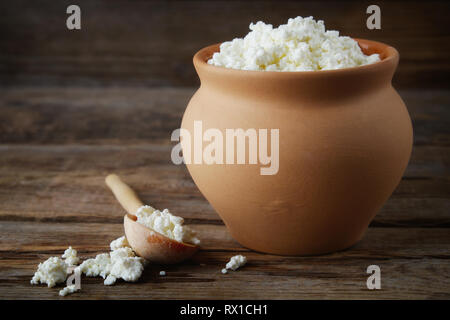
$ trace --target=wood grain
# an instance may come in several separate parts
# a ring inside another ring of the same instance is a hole
[[[100,279],[82,278],[82,292],[69,297],[82,299],[101,298],[130,299],[236,299],[279,299],[356,298],[360,299],[383,298],[412,298],[416,299],[431,298],[448,298],[450,261],[448,229],[423,229],[419,228],[399,229],[370,228],[363,240],[351,249],[319,257],[284,257],[255,253],[239,246],[227,233],[224,226],[192,225],[203,240],[202,249],[192,260],[179,265],[169,266],[150,265],[137,284],[121,283],[113,287],[105,287]],[[2,256],[0,264],[1,297],[45,299],[57,298],[57,288],[31,287],[28,282],[37,262],[61,253],[69,245],[74,245],[84,259],[106,250],[110,240],[123,234],[123,226],[119,224],[15,222],[4,222],[0,225],[1,237],[0,252]],[[369,291],[365,286],[367,265],[376,264],[382,268],[383,286],[381,291]],[[220,270],[230,257],[239,252],[246,255],[250,262],[240,271],[222,275]],[[160,269],[168,272],[166,277],[158,277]],[[17,238],[17,231],[26,236]]]
[[[170,136],[172,131],[180,126],[182,114],[189,100],[195,91],[195,88],[124,88],[42,87],[0,88],[0,141],[5,144],[95,144],[99,145],[144,144],[151,142],[167,145],[171,145]],[[406,104],[413,120],[414,130],[414,145],[427,146],[446,147],[450,146],[450,119],[442,115],[447,114],[449,105],[447,90],[401,90],[400,93]],[[436,161],[445,161],[445,149],[429,149],[422,151],[424,158],[431,151],[436,157]]]
[[[59,146],[51,145],[32,146],[26,145],[7,145],[0,148],[0,217],[6,220],[72,222],[82,218],[87,222],[121,223],[123,209],[113,201],[111,206],[111,194],[104,184],[104,177],[111,172],[116,172],[127,179],[128,183],[138,192],[142,200],[159,208],[171,208],[172,212],[182,215],[189,221],[213,224],[221,223],[218,216],[205,201],[193,182],[184,166],[174,166],[170,159],[171,145],[131,145],[127,146],[107,145],[63,145]],[[435,161],[428,161],[421,157],[421,146],[417,146],[415,150],[411,163],[423,163],[407,170],[405,176],[391,198],[373,222],[373,226],[445,226],[450,223],[448,193],[450,183],[448,178],[440,177],[445,168],[431,170],[436,166]],[[449,153],[442,152],[448,159]]]
[[[252,252],[242,247],[231,238],[221,220],[197,189],[184,166],[176,166],[171,163],[170,151],[173,144],[169,139],[171,131],[179,126],[183,110],[194,88],[121,88],[47,87],[0,88],[0,299],[60,299],[57,288],[31,286],[29,282],[38,263],[51,256],[60,255],[67,246],[73,245],[84,259],[106,251],[111,240],[123,234],[122,219],[124,212],[104,183],[105,175],[115,171],[138,192],[143,201],[159,208],[166,208],[186,218],[203,240],[202,249],[192,260],[176,266],[150,265],[137,284],[120,282],[115,287],[105,287],[99,278],[82,278],[82,291],[64,299],[256,299],[317,299],[330,298],[373,299],[450,299],[450,231],[449,171],[450,153],[449,114],[450,96],[447,90],[404,90],[400,92],[409,109],[415,127],[415,145],[410,163],[399,186],[372,223],[362,241],[350,249],[332,254],[314,257],[283,257]],[[382,272],[382,290],[372,292],[366,288],[366,267],[372,264],[380,265]],[[239,271],[223,275],[219,271],[230,257],[239,252],[248,256],[249,264]],[[167,277],[159,277],[159,270],[167,271]]]
[[[82,30],[70,32],[66,27],[66,7],[73,2],[66,0],[55,1],[49,0],[32,1],[16,0],[12,2],[0,2],[0,85],[59,85],[64,86],[83,85],[195,86],[198,82],[191,60],[194,53],[204,46],[244,36],[248,31],[249,22],[261,20],[278,25],[297,15],[312,16],[325,21],[328,29],[340,30],[342,34],[385,42],[397,48],[401,55],[401,62],[393,83],[402,88],[447,88],[450,70],[449,55],[450,36],[447,25],[447,14],[450,8],[449,1],[377,1],[382,13],[382,30],[370,30],[366,28],[366,8],[371,3],[358,1],[136,1],[110,0],[80,0],[76,2],[82,9]]]

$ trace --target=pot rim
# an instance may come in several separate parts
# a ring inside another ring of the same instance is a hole
[[[381,42],[357,38],[352,38],[357,42],[364,54],[368,55],[378,53],[381,59],[374,63],[360,66],[338,69],[310,71],[271,71],[235,69],[212,65],[207,63],[214,53],[219,51],[220,43],[210,45],[199,50],[193,57],[193,62],[195,67],[209,71],[232,75],[236,75],[244,73],[254,76],[258,75],[258,77],[301,77],[322,76],[336,74],[350,73],[364,71],[376,70],[393,63],[396,64],[399,59],[399,52],[393,47]]]

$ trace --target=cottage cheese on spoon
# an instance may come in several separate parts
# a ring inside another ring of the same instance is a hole
[[[357,42],[349,37],[345,36],[339,36],[339,31],[326,31],[323,20],[315,21],[313,17],[296,17],[288,20],[287,24],[281,25],[277,28],[260,21],[255,24],[251,23],[249,27],[251,31],[243,38],[238,38],[221,44],[220,52],[216,52],[208,62],[212,65],[235,69],[269,71],[313,71],[339,69],[359,66],[373,63],[380,60],[378,53],[367,56],[362,52]]]
[[[179,242],[190,243],[196,245],[200,243],[200,240],[196,237],[194,232],[188,227],[184,225],[184,218],[177,216],[171,214],[167,208],[162,211],[156,210],[150,206],[146,205],[139,208],[135,215],[137,218],[137,222],[169,238]]]

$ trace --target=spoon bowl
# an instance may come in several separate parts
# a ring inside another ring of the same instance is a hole
[[[135,215],[127,214],[124,217],[124,224],[125,234],[129,244],[138,255],[152,262],[164,264],[173,264],[181,262],[189,258],[198,250],[198,246],[186,243],[179,242],[163,235],[137,222],[137,218]]]
[[[137,218],[134,214],[143,204],[134,191],[127,185],[115,174],[111,174],[106,177],[105,181],[108,186],[124,209],[128,212],[124,217],[124,225],[125,235],[130,246],[139,256],[151,262],[165,264],[172,264],[181,262],[191,257],[199,248],[197,245],[177,241],[162,234],[137,222]]]

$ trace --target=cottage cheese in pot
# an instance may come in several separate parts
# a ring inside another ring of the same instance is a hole
[[[238,38],[221,44],[220,52],[216,52],[208,62],[212,65],[235,69],[269,71],[313,71],[339,69],[359,66],[373,63],[380,60],[378,53],[367,56],[362,52],[357,42],[349,37],[345,36],[340,36],[338,31],[326,31],[324,22],[320,20],[315,21],[313,17],[298,17],[289,19],[287,23],[275,28],[271,25],[260,21],[255,24],[251,23],[249,27],[251,31],[243,38]]]

